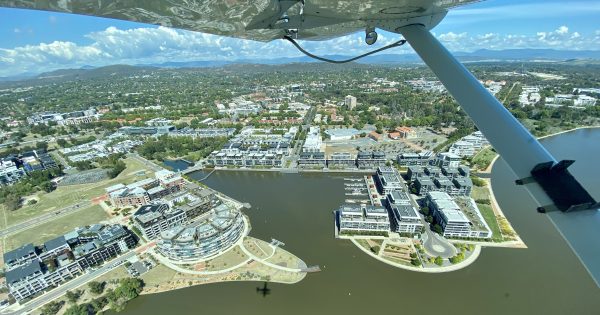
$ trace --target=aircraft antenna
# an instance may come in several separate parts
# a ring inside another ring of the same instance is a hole
[[[400,47],[406,43],[406,39],[402,39],[386,46],[374,50],[349,59],[341,60],[334,60],[318,56],[311,53],[302,48],[294,39],[287,35],[282,38],[290,42],[301,52],[307,56],[325,62],[337,64],[341,64],[351,62],[382,51],[396,47]]]

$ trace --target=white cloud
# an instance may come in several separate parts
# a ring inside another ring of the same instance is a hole
[[[455,42],[460,41],[464,39],[469,35],[465,32],[458,34],[456,34],[452,32],[447,32],[449,33],[442,34],[438,36],[438,38],[440,41],[447,42]]]
[[[560,26],[556,31],[556,33],[563,35],[568,33],[569,32],[569,28],[568,27],[563,25],[564,26]]]
[[[33,71],[47,71],[55,69],[88,65],[99,66],[120,63],[137,64],[158,63],[170,61],[221,60],[252,59],[269,59],[302,56],[290,43],[282,41],[264,43],[193,32],[176,30],[165,27],[153,27],[129,29],[119,29],[114,26],[107,29],[85,35],[92,43],[83,45],[65,41],[57,41],[17,47],[10,49],[0,49],[0,76],[4,76]],[[561,26],[553,31],[542,31],[530,35],[490,33],[483,34],[457,33],[450,32],[436,35],[451,51],[473,51],[479,49],[544,48],[579,50],[600,50],[600,30],[588,35],[570,30],[568,26]],[[396,34],[381,32],[378,42],[373,46],[366,46],[362,32],[345,36],[326,41],[314,42],[302,41],[301,46],[318,55],[337,55],[354,56],[391,43],[402,37]],[[400,54],[410,53],[412,49],[408,45],[385,52]],[[23,32],[20,28],[14,32]]]
[[[497,50],[502,49],[537,48],[545,48],[569,50],[600,50],[600,44],[596,39],[600,34],[585,36],[578,32],[571,32],[568,26],[561,26],[552,32],[542,31],[538,32],[534,35],[510,34],[489,33],[480,35],[460,34],[460,36],[451,32],[439,35],[438,37],[450,50],[457,51],[471,51],[479,49],[493,49]]]

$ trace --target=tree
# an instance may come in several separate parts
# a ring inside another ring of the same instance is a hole
[[[459,252],[458,254],[450,258],[449,257],[449,261],[453,264],[459,263],[459,262],[463,261],[465,257],[463,252]]]
[[[111,305],[111,309],[115,311],[119,311],[123,309],[125,305],[128,301],[137,297],[141,292],[145,283],[141,279],[135,278],[126,278],[119,281],[119,286],[113,290],[109,290],[106,296]]]
[[[126,167],[126,164],[122,161],[120,160],[119,159],[109,171],[108,174],[110,178],[114,178],[118,176]]]
[[[74,166],[80,171],[89,170],[93,168],[94,168],[90,161],[79,161],[71,163]]]
[[[87,304],[77,305],[73,305],[66,310],[64,314],[65,315],[89,315],[90,313],[90,309],[89,304],[85,303]]]
[[[441,234],[443,233],[443,229],[442,228],[439,224],[435,224],[433,228],[434,232],[439,233],[437,234]]]
[[[101,294],[104,290],[106,284],[104,281],[100,282],[96,281],[92,281],[88,283],[88,287],[90,288],[90,292],[94,294]]]
[[[21,204],[21,197],[15,194],[9,194],[5,199],[4,203],[7,210],[12,211],[19,209]]]
[[[68,144],[68,143],[65,139],[61,138],[60,138],[56,140],[57,143],[60,147],[65,148]]]
[[[442,266],[443,265],[443,261],[442,257],[438,256],[437,256],[434,261],[435,264],[439,266]]]
[[[64,301],[51,301],[44,306],[41,311],[41,315],[53,315],[58,313],[64,304]]]
[[[65,294],[65,296],[70,303],[76,303],[82,294],[83,292],[80,290],[76,290],[74,291],[67,291]]]

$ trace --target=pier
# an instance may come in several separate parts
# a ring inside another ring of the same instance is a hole
[[[321,271],[320,266],[316,265],[314,266],[310,266],[306,268],[301,269],[301,272],[311,273],[315,272],[319,272]]]

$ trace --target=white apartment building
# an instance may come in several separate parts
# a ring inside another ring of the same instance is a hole
[[[356,97],[349,95],[348,94],[345,98],[345,106],[349,109],[351,110],[355,108],[357,104],[357,100]]]
[[[342,205],[337,212],[339,232],[347,231],[356,232],[390,232],[390,223],[388,213],[386,209],[381,207],[356,205]]]

